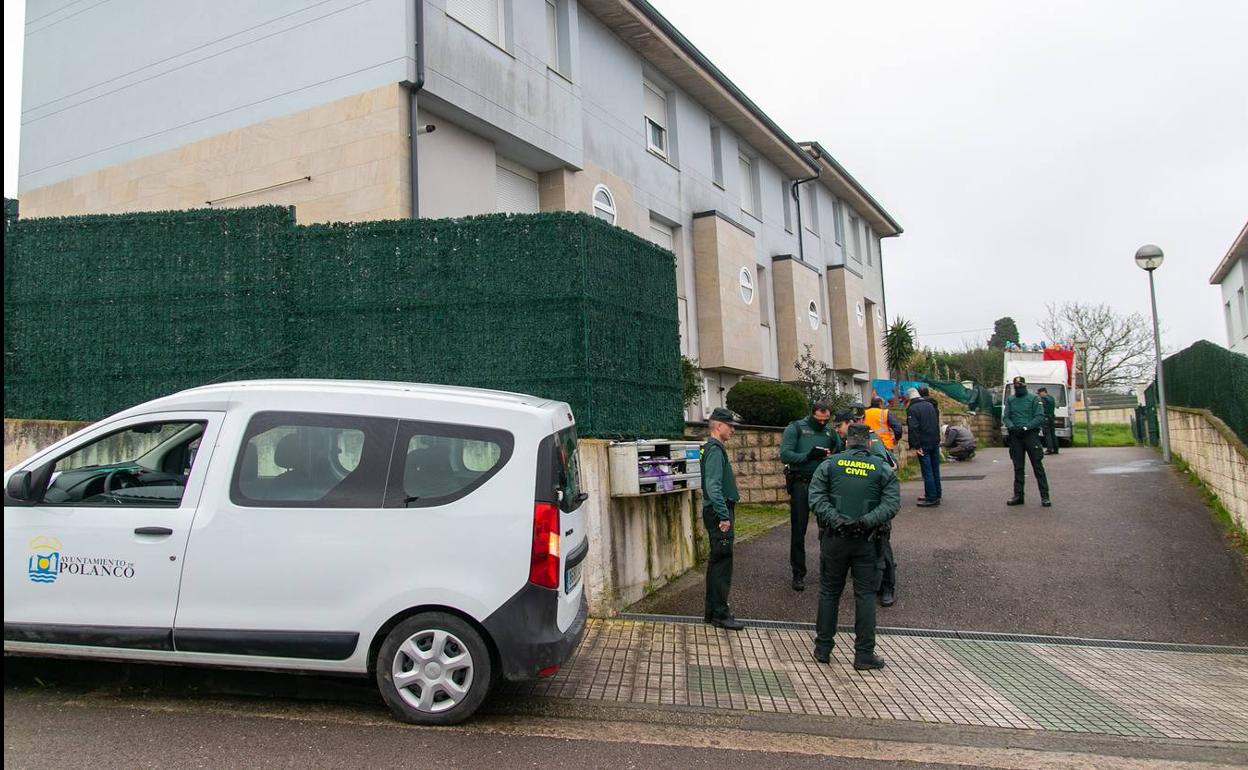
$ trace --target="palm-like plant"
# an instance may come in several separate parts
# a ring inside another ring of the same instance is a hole
[[[916,332],[913,323],[898,316],[889,327],[885,335],[884,344],[887,365],[894,378],[895,388],[899,389],[902,370],[910,363],[916,352],[915,338]]]

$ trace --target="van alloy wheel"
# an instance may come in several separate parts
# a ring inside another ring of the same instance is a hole
[[[416,615],[399,623],[387,634],[375,657],[376,677],[380,693],[394,715],[404,721],[416,724],[435,725],[457,724],[469,718],[483,702],[492,684],[494,666],[486,644],[478,630],[466,620],[448,613],[429,612]]]
[[[426,713],[438,713],[457,706],[467,695],[472,685],[474,669],[472,656],[462,641],[452,634],[442,630],[431,629],[422,631],[408,638],[398,649],[392,663],[393,682],[400,696],[412,707]]]

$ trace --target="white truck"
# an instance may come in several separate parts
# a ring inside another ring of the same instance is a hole
[[[1042,351],[1006,350],[1004,354],[1004,381],[1002,399],[1003,406],[1009,395],[1013,378],[1020,375],[1025,378],[1029,391],[1035,393],[1043,386],[1055,400],[1055,432],[1061,446],[1069,446],[1072,441],[1075,411],[1073,394],[1068,386],[1071,379],[1066,361],[1060,360],[1045,360]],[[1007,433],[1006,427],[1001,426],[1003,440]]]

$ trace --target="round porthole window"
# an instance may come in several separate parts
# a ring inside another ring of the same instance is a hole
[[[740,272],[739,277],[741,295],[744,301],[747,305],[752,304],[755,291],[752,276],[748,268],[743,267]]]
[[[878,304],[875,308],[875,315],[877,327],[882,327],[884,322],[884,317],[881,305],[880,307]]]
[[[820,323],[820,318],[818,308],[815,302],[811,301],[808,306],[808,316],[810,325],[812,329],[817,329]]]
[[[856,303],[855,311],[858,324],[861,326],[865,326],[865,312],[863,303],[861,300]]]
[[[617,214],[613,196],[609,189],[604,185],[599,184],[595,187],[592,198],[593,215],[613,225],[617,224],[616,223]]]

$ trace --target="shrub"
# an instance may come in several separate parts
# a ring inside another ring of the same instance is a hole
[[[731,388],[726,397],[726,404],[728,408],[740,414],[744,423],[771,426],[784,426],[793,421],[805,417],[809,410],[809,404],[802,392],[791,386],[782,383],[762,381],[742,380]]]

